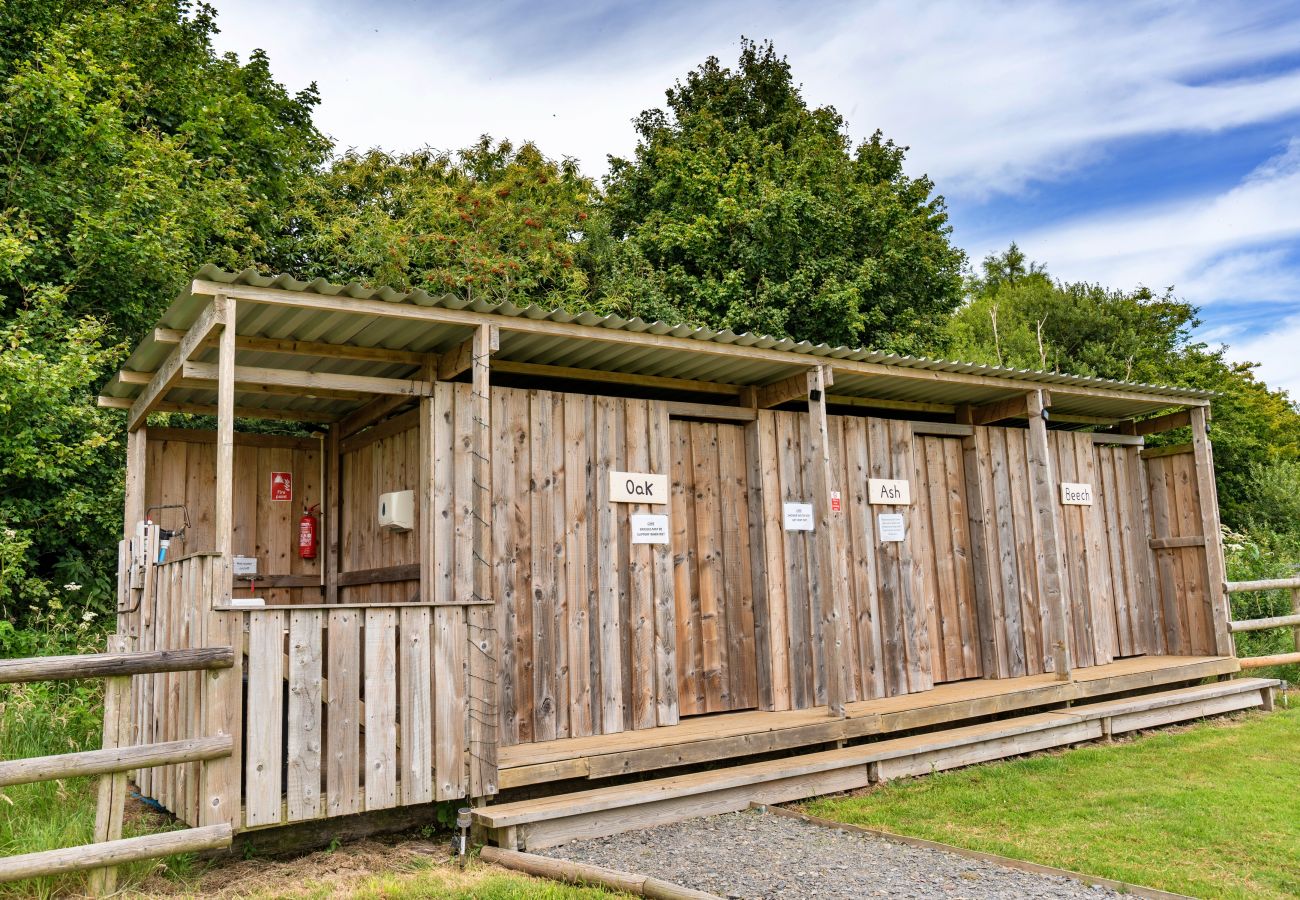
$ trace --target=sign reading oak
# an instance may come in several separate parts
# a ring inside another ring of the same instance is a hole
[[[615,502],[641,503],[648,504],[662,504],[668,502],[669,487],[667,475],[611,471],[609,475],[610,479],[610,501]]]
[[[1093,505],[1093,486],[1088,483],[1070,483],[1064,482],[1060,484],[1062,505],[1072,505],[1089,506]]]

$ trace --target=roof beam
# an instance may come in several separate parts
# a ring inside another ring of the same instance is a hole
[[[237,418],[260,419],[326,424],[337,420],[335,415],[325,412],[285,409],[246,407],[236,407],[235,414]],[[218,410],[216,405],[182,403],[159,401],[153,407],[152,412],[168,412],[215,416]],[[97,406],[101,408],[116,409],[130,409],[133,402],[130,398],[123,398],[100,395],[97,399]]]
[[[145,388],[136,399],[130,409],[127,426],[129,431],[135,431],[146,421],[149,413],[164,396],[180,376],[183,368],[190,356],[217,329],[225,326],[225,305],[214,301],[204,308],[194,323],[159,369],[154,374]]]
[[[341,393],[368,395],[394,395],[413,397],[427,395],[431,390],[431,385],[425,381],[413,379],[402,379],[241,366],[235,366],[235,381],[241,390],[263,390],[273,394],[280,388],[311,394],[316,391],[322,396]],[[216,381],[218,368],[217,364],[188,362],[183,367],[183,378],[194,381]]]
[[[475,337],[471,336],[451,350],[440,355],[437,361],[437,379],[443,381],[449,381],[461,374],[470,370],[473,364],[473,357]]]
[[[240,335],[236,337],[236,350],[356,360],[421,366],[428,354],[377,347],[365,347],[333,343],[266,338]],[[159,327],[154,329],[154,341],[164,344],[178,344],[186,333],[179,330]],[[204,344],[212,344],[210,337]]]
[[[825,397],[828,405],[884,410],[894,410],[943,414],[952,414],[956,408],[951,404],[931,403],[915,401],[904,401],[879,398],[829,394]]]
[[[345,416],[339,420],[336,429],[341,440],[375,423],[404,406],[411,398],[403,396],[388,395],[379,397]]]
[[[935,383],[965,384],[1001,390],[1044,390],[1044,383],[1017,378],[942,371],[811,355],[788,350],[753,347],[689,338],[595,327],[538,319],[383,301],[197,280],[191,282],[190,293],[198,296],[222,293],[242,301],[350,314],[473,327],[486,324],[498,326],[502,331],[536,334],[642,347],[652,346],[691,353],[769,362],[780,365],[804,367],[826,366],[845,373]],[[1049,390],[1062,395],[1100,397],[1159,405],[1206,406],[1209,400],[1123,390],[1052,383]]]
[[[970,410],[971,424],[978,426],[988,425],[1008,419],[1029,419],[1029,402],[1027,394],[1020,394],[1013,397],[987,404],[972,406]]]
[[[809,382],[807,373],[800,373],[777,382],[757,388],[755,399],[756,407],[762,409],[769,409],[797,399],[807,401],[809,396]],[[825,384],[829,386],[832,382],[830,367],[824,367]]]
[[[1140,420],[1131,423],[1131,427],[1125,429],[1126,433],[1142,436],[1160,433],[1191,425],[1191,410],[1182,410],[1152,418]]]
[[[628,385],[686,392],[723,394],[733,396],[739,395],[744,388],[740,385],[620,372],[516,362],[493,357],[491,365],[494,374],[515,374],[557,379]]]

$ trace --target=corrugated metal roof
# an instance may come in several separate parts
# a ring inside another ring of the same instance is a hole
[[[493,302],[454,295],[366,287],[356,282],[341,286],[319,279],[304,283],[286,275],[268,276],[251,269],[232,273],[208,264],[194,275],[197,281],[482,313],[507,318],[538,320],[791,353],[789,368],[770,358],[752,360],[694,352],[688,347],[637,346],[502,329],[499,359],[732,384],[764,384],[801,370],[800,356],[871,363],[893,368],[955,374],[1099,392],[1094,398],[1071,396],[1066,405],[1076,414],[1110,416],[1133,415],[1183,400],[1204,400],[1215,395],[1199,390],[898,355],[845,347],[633,318]],[[404,320],[332,310],[250,303],[239,301],[238,330],[241,335],[428,352],[447,350],[466,338],[471,329],[458,324]],[[834,393],[885,399],[948,402],[985,402],[999,397],[999,391],[990,387],[841,371],[837,369]],[[412,370],[398,364],[241,352],[240,365],[401,377]],[[162,316],[160,326],[187,330],[209,300],[206,295],[192,295],[188,286]],[[154,372],[173,347],[155,340],[152,332],[133,352],[123,368],[136,372]],[[340,409],[340,401],[258,394],[240,398],[241,405],[302,409]],[[168,399],[208,403],[215,394],[199,388],[174,389]],[[114,378],[103,392],[110,396],[133,397],[141,388]],[[1151,396],[1149,402],[1107,397],[1111,392]]]

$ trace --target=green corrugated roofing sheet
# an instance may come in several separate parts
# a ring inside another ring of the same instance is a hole
[[[789,371],[771,359],[749,360],[691,352],[689,346],[670,348],[576,340],[571,337],[512,331],[504,321],[500,359],[734,384],[766,384],[799,370],[800,357],[858,361],[902,369],[978,375],[984,378],[1089,389],[1103,394],[1091,402],[1077,395],[1068,401],[1073,414],[1128,415],[1182,400],[1204,400],[1215,395],[1198,390],[915,357],[780,338],[588,312],[578,313],[454,295],[367,287],[355,282],[340,286],[321,279],[301,282],[286,275],[266,276],[252,269],[232,273],[208,264],[195,274],[196,281],[481,313],[503,317],[539,320],[785,352],[792,356]],[[243,335],[431,352],[447,349],[464,339],[469,329],[459,324],[417,322],[351,312],[240,302],[238,331]],[[837,371],[834,393],[886,399],[948,402],[984,402],[997,398],[1000,392],[984,387]],[[411,372],[400,365],[241,352],[240,364],[349,373],[397,376]],[[158,325],[175,329],[187,329],[209,300],[207,295],[192,295],[188,286],[162,317]],[[155,341],[150,333],[123,366],[129,371],[152,372],[166,358],[173,346]],[[274,397],[258,394],[247,405],[309,409],[337,408],[339,402],[300,397]],[[122,383],[115,377],[103,392],[111,396],[134,397],[140,387]],[[1151,396],[1151,403],[1107,402],[1106,392],[1121,392]],[[181,401],[206,402],[207,390],[177,389],[168,398]]]

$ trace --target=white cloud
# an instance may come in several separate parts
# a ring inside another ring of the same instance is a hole
[[[436,5],[369,6],[289,0],[272,5],[255,0],[219,0],[220,47],[242,53],[263,46],[277,76],[295,89],[318,80],[323,97],[318,120],[344,147],[463,147],[481,133],[536,140],[550,156],[575,155],[591,174],[603,173],[606,153],[627,154],[635,144],[630,120],[644,108],[662,105],[664,90],[710,53],[732,61],[740,34],[774,38],[815,104],[833,104],[847,117],[857,139],[878,128],[911,147],[911,170],[931,174],[948,194],[1014,191],[1033,180],[1060,177],[1096,155],[1107,141],[1179,131],[1214,131],[1300,112],[1300,71],[1215,81],[1217,75],[1300,47],[1300,18],[1266,5],[1102,4],[970,2],[786,5],[777,2],[604,6],[556,11],[547,5],[443,7]]]
[[[1159,290],[1172,284],[1180,296],[1202,306],[1208,324],[1200,336],[1210,342],[1228,341],[1232,358],[1261,362],[1261,375],[1269,384],[1285,387],[1300,399],[1300,271],[1295,248],[1300,238],[1300,141],[1298,137],[1282,152],[1262,164],[1239,183],[1226,191],[1169,203],[1110,210],[1014,237],[1030,258],[1044,262],[1054,276],[1070,281],[1085,280],[1123,289],[1144,285]],[[1006,236],[971,254],[974,259],[1002,250],[1013,236]],[[1279,320],[1266,318],[1280,310],[1295,312]]]
[[[1054,275],[1069,280],[1098,281],[1118,288],[1144,284],[1156,289],[1175,284],[1182,296],[1201,304],[1225,300],[1281,300],[1297,298],[1300,277],[1288,263],[1288,250],[1282,245],[1300,238],[1300,139],[1293,139],[1285,151],[1262,164],[1239,184],[1222,193],[1193,197],[1163,204],[1111,209],[1014,238],[1032,258],[1045,262]],[[972,258],[1002,249],[1012,236],[995,238]]]
[[[1262,334],[1241,341],[1231,346],[1231,356],[1238,360],[1260,363],[1260,373],[1270,386],[1287,390],[1293,400],[1300,401],[1300,313],[1282,320]]]

